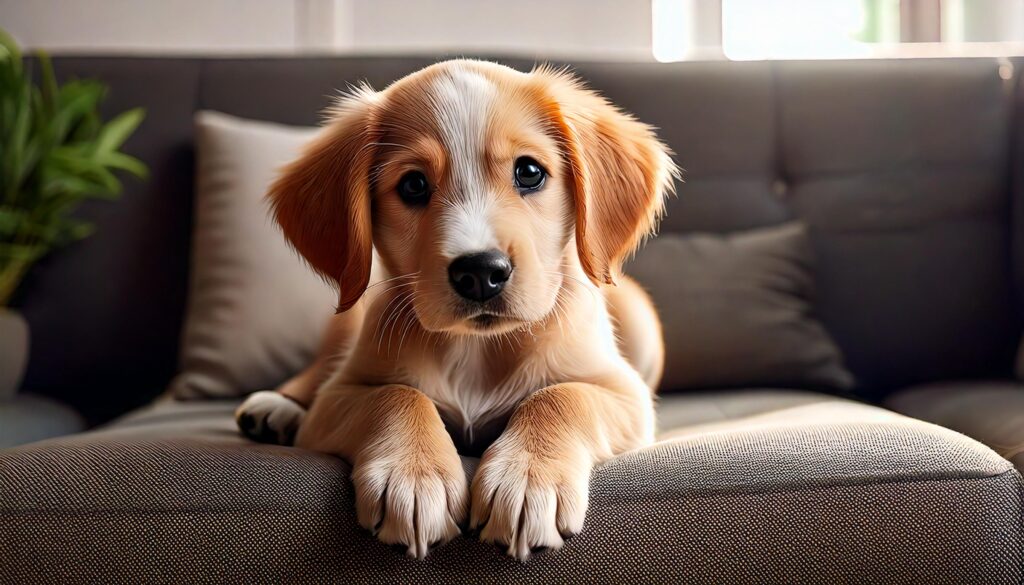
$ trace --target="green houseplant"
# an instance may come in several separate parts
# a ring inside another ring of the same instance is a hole
[[[108,89],[96,80],[72,80],[58,86],[50,61],[45,54],[39,54],[35,62],[38,67],[37,83],[26,66],[18,46],[8,34],[0,29],[0,397],[16,389],[27,355],[27,329],[23,320],[8,307],[15,291],[31,266],[52,250],[88,236],[93,230],[93,225],[72,216],[80,202],[91,199],[115,199],[122,189],[116,171],[124,171],[143,178],[147,168],[138,160],[120,151],[121,145],[134,131],[145,115],[142,109],[129,110],[105,122],[97,110]]]

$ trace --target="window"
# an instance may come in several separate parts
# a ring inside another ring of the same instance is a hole
[[[699,58],[725,58],[739,60],[766,59],[810,59],[931,56],[970,54],[1024,54],[1024,0],[652,0],[653,54],[658,61],[668,61]]]
[[[899,0],[877,0],[870,2],[852,0],[722,0],[722,50],[727,58],[741,60],[775,58],[822,58],[870,55],[872,43],[899,42]]]

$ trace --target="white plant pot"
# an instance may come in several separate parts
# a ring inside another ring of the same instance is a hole
[[[28,324],[20,314],[12,310],[0,308],[0,400],[11,399],[18,389],[27,366],[29,343],[29,331]]]

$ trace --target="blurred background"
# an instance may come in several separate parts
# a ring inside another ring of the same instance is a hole
[[[343,53],[497,53],[509,55],[612,60],[669,61],[696,59],[804,59],[1019,54],[1024,43],[1024,0],[673,0],[520,0],[516,2],[489,0],[449,0],[426,2],[411,0],[176,0],[168,2],[141,2],[134,0],[94,0],[73,3],[65,0],[0,0],[0,24],[27,48],[43,48],[55,53],[151,54],[156,53],[248,54]]]

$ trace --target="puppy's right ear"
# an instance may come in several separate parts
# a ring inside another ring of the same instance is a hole
[[[319,274],[337,284],[339,293],[338,313],[347,310],[360,298],[367,288],[372,264],[372,244],[370,170],[375,151],[372,146],[376,139],[374,112],[376,94],[367,88],[343,98],[331,111],[332,119],[306,148],[299,158],[285,167],[270,188],[268,196],[274,217],[287,239]]]

